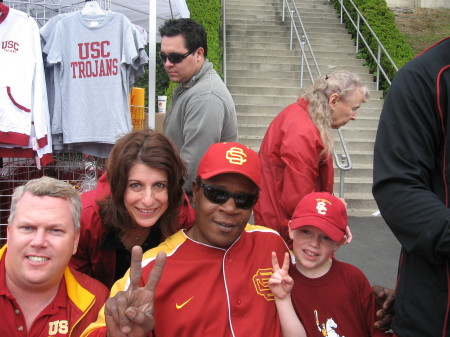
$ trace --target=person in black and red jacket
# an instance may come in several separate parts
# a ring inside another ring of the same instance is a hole
[[[396,292],[395,313],[392,324],[392,329],[397,336],[405,337],[420,336],[450,336],[449,320],[450,298],[449,292],[450,276],[449,264],[450,248],[450,218],[448,182],[450,178],[449,160],[450,156],[449,139],[446,134],[449,129],[450,95],[450,36],[426,50],[408,63],[397,74],[388,93],[380,119],[375,145],[373,194],[384,219],[402,246]]]

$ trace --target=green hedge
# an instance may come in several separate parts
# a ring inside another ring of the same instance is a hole
[[[407,43],[403,35],[398,28],[396,24],[394,15],[388,7],[385,0],[353,0],[353,1],[387,51],[398,68],[400,68],[415,56],[411,48]],[[362,41],[360,41],[360,48],[359,57],[365,59],[372,73],[376,75],[377,66],[375,62]],[[372,51],[376,57],[378,50],[378,43],[372,36],[368,28],[361,20],[360,29],[368,43]],[[395,77],[396,71],[387,58],[382,54],[381,63],[391,81]],[[349,0],[342,0],[345,6],[349,12],[354,22],[357,22],[357,14]],[[389,88],[389,83],[385,81],[384,77],[380,72],[380,87],[386,94]],[[356,38],[356,31],[345,13],[344,14],[344,20],[347,24],[350,33]],[[338,12],[341,6],[339,0],[334,0],[333,3]]]
[[[203,25],[207,33],[208,51],[207,59],[214,64],[214,68],[221,75],[222,61],[221,26],[222,25],[221,12],[221,0],[186,0],[186,2],[190,11],[190,17]],[[159,57],[160,44],[157,44],[156,81],[156,95],[167,95],[168,99],[167,104],[169,104],[173,90],[178,84],[170,81],[164,69],[162,62]],[[145,74],[137,80],[134,86],[138,87],[142,87],[148,90],[148,67],[147,65]],[[157,112],[157,102],[155,102],[155,108]],[[148,106],[148,102],[146,100],[146,106]]]

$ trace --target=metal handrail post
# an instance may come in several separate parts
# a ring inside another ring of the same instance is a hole
[[[282,22],[286,21],[285,20],[285,2],[288,0],[282,0]]]
[[[223,60],[222,62],[223,80],[226,86],[227,83],[227,69],[226,65],[227,61],[226,52],[227,54],[226,45],[227,41],[226,36],[226,0],[222,0],[222,14],[223,20],[222,20],[223,40]]]
[[[304,47],[306,42],[306,38],[305,35],[303,35],[301,36],[301,40],[300,42],[302,54],[301,67],[301,80],[300,87],[303,88],[304,72],[304,66],[305,58]]]
[[[303,81],[304,77],[303,73],[304,69],[304,58],[305,58],[303,54],[302,53],[301,68],[301,75],[300,88],[303,88]]]
[[[339,192],[339,196],[340,198],[344,198],[344,184],[345,174],[345,170],[340,170],[340,181]],[[341,157],[342,164],[344,164],[346,161],[346,155],[344,154],[342,154]]]
[[[290,50],[293,50],[293,33],[295,22],[294,24],[293,15],[294,11],[291,10],[290,12],[291,20],[290,38]]]
[[[377,76],[376,85],[378,91],[379,89],[379,78],[380,74],[381,60],[381,49],[380,44],[378,44],[377,67]]]
[[[357,20],[357,26],[356,43],[356,53],[358,53],[359,49],[359,43],[360,27],[360,16],[358,13]]]

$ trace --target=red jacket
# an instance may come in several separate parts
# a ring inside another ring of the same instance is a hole
[[[99,312],[109,295],[109,291],[103,284],[88,276],[67,267],[64,272],[64,275],[58,292],[53,301],[45,308],[28,329],[23,328],[24,335],[33,337],[56,336],[67,336],[78,337],[90,323],[95,322]],[[0,310],[3,322],[0,325],[0,336],[23,336],[18,331],[18,327],[25,325],[25,319],[17,302],[6,287],[4,258],[7,248],[7,244],[0,249]]]
[[[93,277],[103,283],[109,288],[114,284],[116,271],[116,250],[99,249],[107,232],[100,219],[99,207],[95,200],[101,200],[110,194],[110,186],[106,174],[103,174],[98,181],[96,189],[86,192],[81,195],[82,205],[80,237],[78,248],[76,253],[71,259],[70,264],[73,268]],[[179,220],[179,228],[187,228],[193,225],[195,221],[195,216],[193,208],[190,205],[186,196],[185,201],[180,209]]]
[[[254,219],[256,225],[266,226],[277,230],[287,242],[290,242],[287,225],[299,201],[307,194],[317,191],[323,191],[332,192],[334,176],[332,157],[331,155],[324,161],[320,155],[324,147],[317,128],[310,118],[308,111],[308,104],[303,98],[299,98],[297,102],[288,106],[276,116],[270,125],[264,137],[259,153],[261,161],[262,173],[261,189],[258,203],[254,206]]]
[[[194,241],[181,230],[167,239],[157,247],[146,252],[142,262],[143,268],[140,283],[140,287],[145,284],[153,267],[156,254],[160,251],[164,251],[167,257],[162,276],[156,288],[154,300],[154,314],[155,322],[154,333],[148,336],[192,337],[214,336],[218,337],[245,336],[260,337],[264,336],[282,337],[280,326],[273,295],[267,283],[273,271],[270,255],[273,250],[281,258],[288,250],[286,244],[274,230],[257,226],[247,225],[241,236],[227,249],[219,248]],[[97,321],[91,324],[83,333],[83,337],[107,337],[104,309],[99,314]],[[115,283],[111,291],[112,296],[126,289],[129,282],[129,271],[124,277]]]

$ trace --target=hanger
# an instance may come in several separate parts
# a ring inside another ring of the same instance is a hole
[[[85,4],[82,10],[81,9],[81,14],[84,16],[102,16],[106,15],[105,11],[102,10],[98,2],[93,0],[86,0]]]

